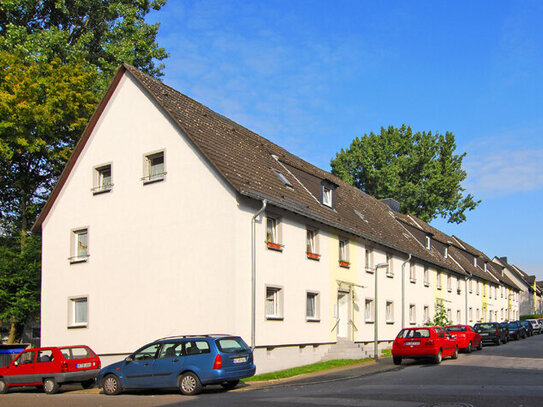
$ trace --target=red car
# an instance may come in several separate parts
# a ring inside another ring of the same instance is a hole
[[[7,393],[10,387],[27,386],[42,386],[46,394],[53,394],[57,392],[61,384],[79,382],[85,389],[93,386],[101,365],[99,357],[87,346],[69,346],[67,347],[48,347],[27,349],[23,351],[7,366],[0,368],[0,393]]]
[[[456,338],[447,333],[444,328],[436,326],[430,326],[428,327],[415,327],[402,329],[397,336],[393,343],[392,352],[394,364],[399,365],[403,359],[407,358],[416,359],[420,359],[424,358],[431,359],[434,363],[439,364],[443,358],[449,356],[455,360],[458,356],[458,346]]]
[[[460,350],[469,353],[475,348],[481,351],[482,347],[482,339],[481,335],[473,330],[471,326],[467,325],[452,325],[445,328],[451,335],[456,336],[458,346]]]

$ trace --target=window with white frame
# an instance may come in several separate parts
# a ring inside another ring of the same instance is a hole
[[[480,293],[480,283],[478,280],[476,283],[476,295],[479,295]]]
[[[473,320],[473,308],[471,307],[469,307],[469,322],[472,322]]]
[[[306,251],[308,255],[311,254],[316,254],[318,253],[317,244],[317,232],[316,230],[311,228],[307,228],[306,239]]]
[[[411,263],[410,261],[410,281],[413,283],[417,282],[416,281],[416,263],[412,261]]]
[[[144,175],[142,179],[145,183],[147,183],[164,180],[166,174],[165,170],[165,166],[164,151],[159,151],[161,152],[157,152],[145,155],[144,160]]]
[[[430,267],[426,266],[424,268],[424,284],[425,286],[429,286],[430,284],[430,273],[429,268]]]
[[[437,277],[436,286],[438,290],[441,290],[442,288],[442,273],[438,271],[437,273]]]
[[[477,258],[478,257],[474,256],[473,260],[473,264],[476,268],[477,266]]]
[[[394,321],[394,306],[393,301],[386,301],[386,322],[389,323],[393,323]]]
[[[88,297],[74,297],[69,299],[69,316],[68,327],[86,327],[88,323]]]
[[[394,275],[393,264],[392,260],[392,256],[390,253],[386,253],[386,262],[387,266],[386,271],[386,276],[389,277],[393,277]]]
[[[458,294],[462,293],[461,292],[461,280],[457,278],[455,279],[456,281],[456,289]]]
[[[485,283],[481,284],[483,285],[483,296],[486,296],[487,295],[487,291],[486,287],[487,287]]]
[[[427,305],[425,305],[423,309],[423,324],[426,324],[430,322],[430,315],[429,306]]]
[[[448,246],[445,246],[444,251],[444,258],[446,258],[447,260],[448,256]]]
[[[448,292],[451,292],[452,290],[452,278],[449,274],[447,277],[447,288]]]
[[[266,216],[266,241],[268,248],[275,249],[281,249],[278,226],[278,219],[271,216]]]
[[[93,184],[92,192],[95,194],[111,191],[113,185],[112,182],[112,173],[111,164],[108,164],[97,167],[94,168]]]
[[[450,308],[448,308],[447,311],[447,319],[450,321],[452,321],[452,313]]]
[[[368,322],[373,322],[374,320],[374,300],[372,299],[366,299],[365,302],[365,321]]]
[[[456,321],[459,325],[461,322],[461,311],[459,310],[457,310]]]
[[[320,319],[320,314],[319,293],[315,292],[307,292],[306,297],[306,319],[310,321],[316,321]]]
[[[426,249],[430,250],[431,248],[431,240],[430,236],[426,235],[425,240],[425,245]]]
[[[72,263],[77,262],[87,261],[89,256],[88,247],[88,228],[83,228],[81,229],[73,230],[71,238],[72,243],[70,260]]]
[[[494,299],[497,300],[497,297],[498,287],[494,287]]]
[[[322,186],[322,201],[323,205],[330,207],[334,206],[333,205],[333,191],[330,187]]]
[[[278,287],[266,287],[266,302],[265,306],[266,318],[271,319],[282,319],[282,302],[283,290]]]
[[[471,278],[469,281],[469,293],[472,293],[473,291],[473,281]]]
[[[348,245],[348,241],[349,240],[340,238],[339,241],[339,261],[345,263],[349,264],[349,254]]]
[[[480,313],[479,308],[476,308],[476,322],[479,322],[480,320]]]
[[[365,248],[365,265],[366,271],[371,272],[373,272],[372,250],[369,248]]]
[[[410,324],[416,324],[416,306],[415,304],[411,304],[409,307],[409,318]]]

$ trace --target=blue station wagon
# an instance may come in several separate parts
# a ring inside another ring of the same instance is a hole
[[[124,360],[105,367],[98,373],[97,384],[102,389],[106,395],[115,395],[129,389],[172,388],[178,388],[183,395],[195,395],[201,392],[204,386],[212,384],[220,384],[226,389],[232,389],[239,383],[240,379],[253,376],[256,368],[253,362],[253,353],[241,337],[225,335],[186,335],[159,339],[139,349]]]

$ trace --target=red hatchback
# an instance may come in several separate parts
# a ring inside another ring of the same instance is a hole
[[[451,335],[456,336],[457,341],[459,349],[469,353],[475,348],[481,351],[482,347],[482,339],[481,335],[473,330],[471,326],[467,325],[452,325],[445,328]]]
[[[450,356],[455,360],[458,356],[458,345],[456,339],[447,333],[444,328],[431,326],[432,327],[415,327],[402,329],[397,336],[393,343],[392,352],[394,364],[399,365],[404,358],[419,359],[428,358],[438,365],[444,357]]]
[[[53,394],[57,392],[61,384],[79,382],[85,389],[93,386],[101,365],[99,357],[87,346],[70,346],[68,347],[50,347],[26,349],[19,354],[8,366],[0,368],[0,393],[6,393],[10,387],[31,386],[43,387],[46,394]]]

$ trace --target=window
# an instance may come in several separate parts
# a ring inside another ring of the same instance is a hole
[[[160,343],[156,343],[151,345],[150,345],[138,351],[131,356],[134,361],[138,361],[154,359],[158,356],[157,354],[161,345]]]
[[[89,256],[88,251],[88,229],[81,229],[72,231],[72,244],[70,261],[73,263],[87,261]]]
[[[45,363],[53,361],[53,354],[52,350],[40,350],[42,351],[38,351],[36,361],[36,363]]]
[[[480,293],[480,283],[478,280],[476,283],[476,295],[479,295]]]
[[[18,366],[18,365],[31,364],[34,362],[35,351],[27,351],[23,353],[19,355],[19,356],[15,361],[15,365]]]
[[[469,281],[469,293],[472,293],[473,291],[473,281],[471,278]]]
[[[88,301],[87,297],[81,297],[77,298],[73,298],[69,299],[69,327],[86,327],[88,322]]]
[[[477,266],[477,257],[474,256],[473,260],[473,264],[476,268]]]
[[[476,322],[479,322],[480,320],[480,312],[478,307],[476,310]]]
[[[160,351],[159,357],[157,358],[162,359],[166,359],[171,358],[178,357],[182,355],[182,348],[183,343],[181,342],[173,342],[171,343],[164,343]]]
[[[410,324],[416,324],[416,305],[412,304],[409,307],[409,316]]]
[[[457,277],[456,282],[456,289],[458,294],[461,294],[461,283],[459,279]]]
[[[413,283],[417,282],[416,281],[416,266],[415,262],[411,262],[410,265],[410,281]]]
[[[485,283],[481,284],[483,285],[483,296],[486,296],[487,294],[486,285]]]
[[[473,309],[471,306],[469,309],[469,322],[472,322],[473,320]]]
[[[97,194],[110,191],[113,185],[112,182],[112,175],[111,164],[107,164],[94,169],[94,184],[92,190],[93,194]]]
[[[273,171],[274,171],[279,178],[284,184],[284,185],[288,187],[293,188],[293,186],[289,180],[280,172],[274,169]]]
[[[452,278],[449,274],[449,276],[447,276],[447,288],[448,292],[451,292],[452,290]]]
[[[424,324],[428,324],[430,321],[430,319],[429,306],[425,305],[423,309],[423,322]]]
[[[437,272],[437,281],[436,285],[438,290],[441,290],[442,288],[442,274],[441,272]]]
[[[450,308],[448,308],[447,311],[447,319],[450,321],[452,321],[452,313]]]
[[[366,299],[365,302],[365,321],[368,322],[373,322],[374,320],[374,303],[373,299]]]
[[[366,248],[365,251],[365,267],[367,272],[373,272],[373,269],[372,252],[370,248]]]
[[[320,255],[318,254],[317,241],[317,231],[313,229],[308,228],[306,231],[306,252],[307,256],[309,259],[318,260],[320,259]]]
[[[340,266],[345,267],[349,267],[350,263],[349,263],[348,242],[348,240],[344,239],[339,239],[339,260]]]
[[[283,246],[278,242],[280,241],[278,225],[278,221],[275,217],[267,216],[266,221],[266,242],[268,249],[270,249],[278,251],[282,251]]]
[[[484,262],[484,271],[487,272],[487,262]]]
[[[165,169],[164,151],[151,154],[145,156],[144,165],[144,175],[142,179],[145,183],[149,183],[164,180],[166,174]]]
[[[429,270],[428,266],[425,266],[424,269],[424,284],[425,286],[429,286],[430,285],[430,281]]]
[[[332,195],[333,191],[332,189],[325,186],[322,186],[322,201],[323,205],[325,205],[329,207],[332,207],[333,205],[333,199]]]
[[[456,321],[459,325],[461,322],[461,311],[459,310],[457,310]]]
[[[265,309],[267,319],[282,319],[282,289],[275,287],[266,287],[266,304]]]
[[[430,236],[427,235],[425,238],[425,245],[426,249],[430,250],[431,248],[431,240]]]
[[[444,251],[444,258],[447,259],[448,257],[448,246],[445,246]]]
[[[318,321],[320,317],[319,302],[319,294],[314,292],[307,292],[306,299],[306,319],[309,321]]]
[[[392,261],[392,257],[390,253],[386,253],[386,264],[387,262],[386,276],[392,278],[394,275],[393,265]]]
[[[393,323],[394,321],[394,311],[393,302],[391,301],[387,301],[386,304],[386,322],[389,323]]]

